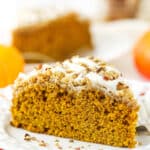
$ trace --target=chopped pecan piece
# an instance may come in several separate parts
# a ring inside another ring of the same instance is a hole
[[[119,74],[114,71],[108,71],[104,72],[104,77],[103,75],[104,80],[114,80],[118,78],[119,76]]]
[[[121,82],[118,82],[117,86],[117,90],[123,90],[129,88],[128,85],[125,84]]]

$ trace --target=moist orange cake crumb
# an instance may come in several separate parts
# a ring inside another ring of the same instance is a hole
[[[135,99],[129,86],[124,79],[119,71],[108,65],[104,62],[94,57],[80,57],[76,56],[61,63],[49,64],[51,65],[46,64],[38,68],[27,74],[20,74],[14,84],[14,88],[12,106],[11,110],[12,114],[12,119],[11,124],[16,127],[23,128],[30,131],[74,139],[83,141],[106,144],[114,146],[125,147],[135,147],[136,143],[135,137],[137,120],[139,107]]]

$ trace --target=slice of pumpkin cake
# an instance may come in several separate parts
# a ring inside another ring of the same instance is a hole
[[[93,48],[92,39],[90,31],[91,22],[88,18],[81,15],[75,12],[66,11],[64,12],[47,6],[45,7],[39,7],[24,9],[19,11],[18,23],[14,29],[12,33],[12,39],[11,44],[19,49],[23,53],[26,60],[30,62],[39,61],[57,60],[61,61],[74,55],[86,52],[90,52]]]
[[[137,115],[139,108],[130,88],[123,78],[120,72],[96,58],[92,57],[86,57],[84,58],[76,56],[61,63],[40,66],[28,74],[21,74],[15,82],[14,87],[12,106],[11,110],[12,114],[12,125],[23,128],[30,131],[63,137],[71,138],[79,140],[110,145],[124,147],[135,147],[136,142],[135,137],[137,119]]]

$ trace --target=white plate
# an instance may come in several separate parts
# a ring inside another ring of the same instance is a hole
[[[0,90],[0,149],[5,150],[131,150],[131,149],[125,148],[121,148],[103,145],[102,144],[98,144],[83,142],[74,140],[72,143],[69,139],[56,137],[55,136],[51,136],[40,134],[29,132],[25,130],[12,127],[10,124],[11,117],[9,109],[11,104],[12,91],[10,86],[6,88]],[[143,145],[138,144],[136,148],[132,149],[134,150],[150,150],[150,135],[140,135],[136,137],[138,142],[139,142]],[[24,136],[27,132],[31,137],[36,137],[37,140],[42,140],[48,145],[44,147],[43,146],[39,146],[39,142],[35,141],[26,141],[24,140]],[[141,92],[138,87],[136,84],[135,92]],[[144,86],[144,82],[143,85],[139,84],[139,85]]]

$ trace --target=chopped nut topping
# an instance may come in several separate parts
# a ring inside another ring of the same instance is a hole
[[[91,81],[87,78],[84,79],[80,81],[74,81],[73,84],[75,86],[85,86],[86,85],[91,86]]]
[[[43,65],[41,64],[40,64],[34,68],[37,70],[40,70],[41,69]]]
[[[74,71],[70,70],[66,70],[66,73],[72,73]]]
[[[100,66],[104,66],[108,65],[104,62],[100,62],[102,61],[98,62],[98,65]]]
[[[60,79],[64,78],[65,77],[65,73],[61,72],[56,72],[58,73],[52,73],[54,74]]]
[[[109,77],[108,76],[104,76],[103,79],[105,80],[109,80]]]
[[[86,85],[86,82],[84,81],[80,82],[82,81],[79,82],[75,81],[73,82],[73,86],[82,86]]]
[[[143,96],[145,95],[145,92],[142,92],[138,95]]]
[[[70,139],[69,142],[73,143],[75,141],[72,139]]]
[[[69,78],[65,77],[63,79],[62,77],[62,82],[67,83],[69,82]]]
[[[93,60],[94,58],[94,56],[89,56],[86,58]]]
[[[46,144],[43,140],[39,140],[35,137],[31,137],[27,132],[24,136],[24,140],[29,141],[34,141],[38,142],[39,146],[43,146],[46,147],[47,146],[47,142]]]
[[[101,61],[101,60],[97,58],[95,58],[92,60],[96,63],[102,62]]]
[[[29,141],[33,140],[32,139],[31,137],[27,132],[24,136],[24,140]]]
[[[46,71],[52,69],[49,67],[45,69]]]
[[[103,76],[104,80],[114,80],[118,78],[119,76],[119,74],[113,71],[107,71],[109,72],[104,72],[104,74],[103,75],[105,76]]]
[[[127,85],[121,82],[120,81],[117,85],[117,90],[121,90],[129,88]]]
[[[40,142],[39,140],[39,146],[47,147],[45,146],[47,146],[47,142],[46,144],[42,139]]]
[[[78,76],[77,72],[76,74],[75,72],[72,76],[73,79],[77,78]]]
[[[60,144],[58,143],[55,144],[58,149],[61,150],[62,150],[62,148]]]
[[[58,138],[57,140],[56,138],[55,142],[59,142]]]
[[[100,80],[97,80],[97,82],[95,82],[94,77],[98,77],[102,78],[107,81],[108,80],[113,80],[117,79],[120,75],[120,73],[112,67],[106,64],[106,63],[99,59],[92,56],[93,57],[87,57],[80,60],[80,57],[74,57],[71,59],[69,59],[64,62],[58,63],[54,63],[49,65],[45,65],[42,67],[46,69],[45,70],[39,71],[37,76],[35,76],[31,74],[31,78],[29,74],[29,80],[33,82],[31,83],[43,83],[42,80],[50,82],[53,82],[63,87],[64,88],[68,87],[74,90],[81,90],[87,88],[89,89],[94,87],[99,88],[101,88],[109,93],[111,92],[111,87],[107,87],[107,82],[104,88],[102,82],[101,84]],[[37,69],[41,69],[42,65],[41,63],[37,68]],[[110,85],[116,89],[115,84]],[[28,80],[25,80],[26,84],[27,84]],[[21,80],[20,83],[25,81],[23,80]],[[121,89],[120,91],[116,91],[118,92],[122,92]],[[119,90],[120,88],[120,84],[118,88]],[[19,83],[17,86],[20,87]],[[24,78],[24,76],[20,78]],[[73,67],[75,66],[76,68]]]
[[[87,64],[81,63],[80,62],[80,66],[81,66],[89,70],[89,66]]]
[[[97,73],[103,72],[107,70],[106,69],[105,67],[101,67],[97,69],[96,72]]]
[[[75,148],[75,150],[80,150],[80,147],[76,147],[78,148]]]
[[[85,77],[85,81],[88,86],[92,86],[92,83],[90,79],[86,78]]]

